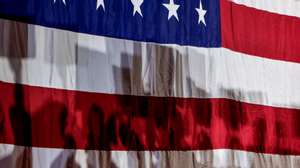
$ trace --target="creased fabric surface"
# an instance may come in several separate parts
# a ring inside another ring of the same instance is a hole
[[[0,17],[8,19],[0,19],[0,167],[217,167],[221,168],[242,167],[299,167],[300,141],[299,112],[300,96],[299,33],[297,28],[300,23],[297,7],[298,3],[289,0],[284,3],[275,0],[272,4],[245,0],[203,2],[204,8],[209,11],[206,18],[207,25],[199,24],[194,20],[197,13],[189,14],[197,2],[191,3],[179,13],[179,26],[169,31],[163,28],[163,24],[178,26],[175,18],[168,23],[164,23],[163,18],[166,11],[162,10],[157,24],[150,28],[144,27],[150,20],[144,21],[139,18],[139,23],[135,25],[136,20],[126,15],[128,23],[123,29],[117,29],[115,25],[124,25],[124,18],[106,20],[107,22],[121,19],[122,23],[105,25],[101,19],[93,29],[90,24],[102,17],[93,11],[90,18],[70,20],[64,16],[71,16],[77,9],[78,1],[56,2],[52,4],[33,0],[23,2],[25,9],[13,8],[18,0],[10,1],[0,0]],[[131,8],[111,14],[115,7],[127,7],[126,3],[118,6],[115,2],[111,2],[111,6],[105,8],[105,18],[114,17],[131,10]],[[52,6],[44,11],[27,11],[37,8],[36,4]],[[82,7],[89,7],[94,5],[87,0]],[[156,30],[153,34],[145,35],[145,31]],[[47,11],[54,15],[45,20]],[[191,16],[191,23],[187,24],[186,16]],[[56,14],[63,16],[54,22]],[[148,7],[142,7],[142,11],[149,12]],[[192,31],[198,25],[197,31],[189,32],[190,27]],[[14,17],[18,14],[26,17]],[[154,2],[153,7],[161,2]],[[180,5],[188,5],[182,1]],[[58,5],[58,10],[53,4]],[[178,33],[182,38],[177,37]]]

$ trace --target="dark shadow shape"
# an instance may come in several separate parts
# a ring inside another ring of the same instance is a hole
[[[105,125],[104,114],[101,108],[99,107],[95,104],[93,104],[88,114],[88,132],[89,130],[88,137],[88,144],[87,148],[90,149],[100,149],[105,146],[106,142],[104,138],[105,132]]]
[[[25,110],[23,86],[20,83],[22,78],[21,74],[22,66],[22,59],[27,59],[28,57],[27,52],[28,54],[28,46],[27,42],[28,38],[28,29],[27,24],[5,20],[0,20],[0,29],[2,29],[0,37],[1,37],[0,50],[0,55],[5,57],[9,60],[10,67],[14,73],[14,79],[17,84],[15,84],[14,93],[15,103],[13,107],[10,107],[10,120],[12,129],[14,134],[15,144],[20,145],[27,146],[31,146],[31,119],[29,113]]]
[[[15,148],[12,154],[5,158],[0,160],[1,164],[4,164],[7,160],[11,162],[6,164],[14,164],[15,167],[32,167],[32,152],[30,147],[32,143],[31,138],[31,118],[29,113],[25,109],[24,99],[25,99],[24,94],[23,87],[20,83],[22,78],[21,74],[22,66],[22,59],[28,59],[28,25],[24,23],[17,22],[6,20],[0,19],[0,56],[8,59],[10,67],[14,74],[14,81],[18,84],[15,84],[14,93],[14,104],[9,110],[9,118],[14,138],[14,144],[18,145],[27,146],[20,149]],[[0,129],[4,129],[2,124]]]
[[[34,112],[34,114],[32,118],[32,126],[35,127],[35,134],[40,135],[39,140],[43,142],[54,143],[54,145],[56,141],[59,142],[63,139],[63,147],[66,149],[75,149],[76,147],[76,143],[73,136],[69,133],[66,130],[68,126],[68,118],[70,113],[65,105],[59,102],[55,101],[51,99],[48,99],[38,110]],[[46,137],[50,134],[52,138],[51,140],[47,139],[41,139]],[[45,114],[51,114],[51,118],[50,118],[45,117],[50,115],[43,115]],[[49,127],[41,127],[43,126],[51,126]]]
[[[245,109],[243,106],[244,102],[238,100],[245,100],[246,97],[255,97],[256,100],[260,100],[264,97],[262,92],[256,92],[254,91],[250,92],[246,92],[241,90],[226,88],[221,87],[220,92],[225,94],[224,95],[227,97],[233,99],[229,105],[228,103],[228,106],[222,108],[227,109],[228,109],[227,112],[229,113],[218,113],[220,118],[222,118],[226,125],[232,129],[237,130],[239,130],[242,126],[247,124],[249,120],[247,116],[246,114],[245,116]]]
[[[253,143],[254,141],[253,147],[251,147],[251,150],[259,152],[265,152],[265,148],[267,144],[266,145],[267,125],[265,119],[261,118],[255,120],[253,124],[254,131],[252,132],[255,132],[255,136],[252,138],[254,138]]]

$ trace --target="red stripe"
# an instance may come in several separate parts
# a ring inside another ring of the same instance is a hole
[[[222,46],[236,51],[261,57],[279,60],[295,62],[300,63],[300,18],[272,13],[236,4],[227,0],[221,0]]]
[[[280,108],[244,103],[226,99],[205,99],[185,98],[128,96],[81,92],[10,84],[0,82],[0,142],[27,146],[44,147],[90,149],[113,150],[194,150],[217,149],[223,148],[244,150],[256,152],[286,154],[300,154],[300,110]]]

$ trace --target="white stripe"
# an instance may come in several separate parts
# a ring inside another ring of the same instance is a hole
[[[1,166],[8,168],[18,165],[22,167],[22,163],[25,159],[29,163],[31,163],[33,168],[37,168],[41,167],[46,168],[60,168],[67,167],[66,164],[74,164],[79,165],[82,167],[86,167],[89,165],[93,165],[93,167],[110,167],[113,165],[117,167],[134,168],[139,166],[148,168],[149,167],[198,167],[230,168],[242,167],[243,168],[264,167],[268,168],[275,167],[298,167],[300,163],[300,156],[286,155],[261,154],[250,152],[236,150],[224,149],[200,151],[142,151],[138,152],[134,151],[106,151],[84,150],[63,149],[43,148],[39,148],[33,147],[33,148],[10,145],[4,144],[0,144],[0,162]]]
[[[260,58],[236,52],[223,48],[215,48],[211,49],[192,47],[159,45],[151,43],[137,42],[89,35],[30,25],[28,29],[28,56],[21,59],[8,55],[12,52],[5,51],[0,58],[0,80],[13,83],[19,80],[22,84],[37,86],[104,93],[119,94],[186,97],[209,98],[228,98],[258,104],[286,107],[300,108],[300,64]],[[14,39],[18,42],[12,50],[20,48],[20,39]],[[11,25],[10,29],[15,28]]]
[[[233,1],[235,3],[246,6],[251,7],[262,10],[274,13],[285,15],[300,17],[300,1],[298,0],[230,0]]]

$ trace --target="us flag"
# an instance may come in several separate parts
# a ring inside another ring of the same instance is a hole
[[[6,168],[15,167],[54,168],[70,167],[95,168],[105,167],[146,168],[156,167],[201,168],[249,168],[300,167],[300,6],[300,2],[295,0],[158,0],[0,0],[0,167]]]

